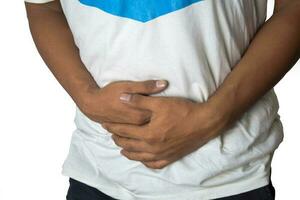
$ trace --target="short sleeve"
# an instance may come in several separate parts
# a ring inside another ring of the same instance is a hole
[[[24,0],[25,2],[34,3],[47,3],[55,0]]]

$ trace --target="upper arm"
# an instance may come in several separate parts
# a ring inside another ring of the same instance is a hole
[[[299,7],[300,3],[300,0],[275,0],[275,3],[274,12],[277,12],[282,9],[286,7],[292,6],[296,5],[295,6]]]
[[[59,0],[24,0],[27,13],[27,15],[30,19],[31,16],[35,17],[37,15],[50,12],[57,12],[61,13],[63,12]]]

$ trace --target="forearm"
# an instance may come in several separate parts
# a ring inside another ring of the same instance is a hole
[[[47,4],[34,4],[26,3],[26,7],[29,24],[33,39],[40,54],[46,64],[55,77],[72,98],[76,104],[80,105],[84,104],[84,95],[92,88],[96,88],[98,87],[96,83],[81,61],[78,49],[74,42],[73,37],[60,6],[59,1],[55,1]]]
[[[236,120],[259,99],[267,92],[275,86],[291,68],[299,58],[300,50],[300,8],[299,3],[293,3],[287,5],[274,14],[262,27],[258,32],[252,41],[249,47],[240,61],[234,68],[221,85],[208,100],[208,102],[217,114],[216,121],[222,121],[225,127],[227,127]]]

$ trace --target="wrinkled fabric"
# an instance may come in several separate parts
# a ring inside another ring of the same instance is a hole
[[[81,59],[99,86],[103,87],[109,83],[121,80],[129,80],[140,81],[152,79],[166,79],[170,83],[166,90],[152,96],[172,96],[183,97],[204,103],[221,84],[241,58],[258,29],[265,22],[267,0],[206,0],[200,1],[170,0],[153,2],[144,0],[145,4],[138,4],[139,1],[61,0],[62,6],[80,53]],[[144,166],[141,162],[130,160],[120,154],[121,148],[114,143],[110,134],[98,123],[91,120],[76,107],[75,119],[76,129],[73,133],[69,153],[63,165],[63,174],[100,190],[116,199],[129,200],[137,199],[174,200],[187,199],[191,200],[220,198],[252,190],[267,185],[269,181],[270,167],[273,154],[283,139],[283,129],[278,112],[279,104],[275,93],[272,88],[244,114],[231,128],[190,154],[162,169],[151,169]],[[138,14],[142,12],[150,13],[147,18]],[[159,12],[164,8],[168,8],[163,12]]]

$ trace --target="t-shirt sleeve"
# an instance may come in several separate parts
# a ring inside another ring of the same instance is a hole
[[[34,3],[47,3],[55,0],[24,0],[25,2]]]

